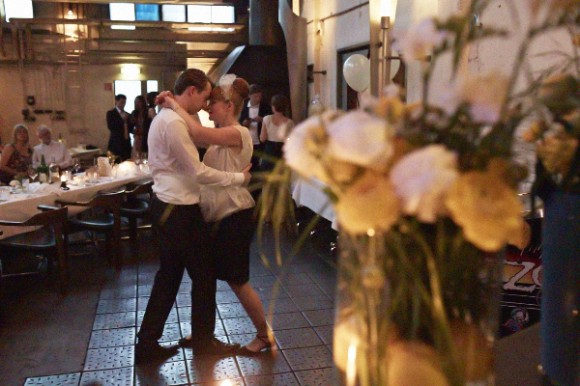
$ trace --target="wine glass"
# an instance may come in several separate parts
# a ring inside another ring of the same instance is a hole
[[[31,164],[27,169],[27,173],[31,180],[29,181],[33,182],[36,178],[38,176],[38,172]]]

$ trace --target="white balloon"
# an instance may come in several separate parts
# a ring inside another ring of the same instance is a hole
[[[343,73],[345,80],[349,86],[357,92],[361,92],[367,89],[370,83],[370,62],[368,58],[360,54],[354,54],[347,58],[343,66]]]

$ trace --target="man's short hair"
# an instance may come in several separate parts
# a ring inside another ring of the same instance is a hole
[[[263,92],[262,87],[258,84],[251,84],[249,90],[249,95],[255,94],[257,93],[261,93]]]
[[[44,132],[52,132],[51,128],[46,125],[43,124],[43,125],[38,126],[37,131],[38,134],[40,134]]]
[[[122,94],[117,94],[115,97],[115,101],[120,101],[118,100],[124,99],[126,100],[127,99],[126,95]]]
[[[207,75],[202,71],[198,69],[187,69],[180,74],[175,83],[174,88],[174,94],[179,95],[183,94],[188,87],[194,86],[198,92],[203,91],[209,82]]]

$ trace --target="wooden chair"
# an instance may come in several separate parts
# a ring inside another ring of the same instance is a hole
[[[67,235],[66,237],[68,245],[68,235],[74,233],[86,230],[105,234],[106,240],[106,254],[107,258],[114,266],[118,271],[121,267],[121,227],[120,208],[124,198],[125,190],[115,192],[98,194],[88,201],[83,202],[75,201],[55,200],[56,204],[62,206],[82,206],[93,210],[82,212],[76,216],[69,219],[67,225]]]
[[[129,221],[129,235],[133,257],[137,257],[139,250],[138,235],[137,230],[138,228],[137,223],[138,219],[143,219],[149,217],[153,180],[147,180],[145,181],[136,183],[132,189],[126,191],[126,200],[121,207],[121,217],[126,217]]]
[[[11,227],[22,227],[41,226],[41,228],[36,230],[16,235],[0,240],[0,252],[4,256],[11,252],[31,251],[45,255],[48,259],[50,264],[57,260],[60,289],[63,294],[66,290],[68,272],[68,254],[65,241],[66,237],[66,226],[68,214],[68,208],[59,208],[42,205],[38,207],[42,212],[36,214],[27,220],[19,222],[15,221],[0,220],[0,225]],[[2,275],[0,271],[0,280]],[[11,275],[3,275],[6,277]]]

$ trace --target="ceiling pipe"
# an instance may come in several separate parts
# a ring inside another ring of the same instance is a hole
[[[136,21],[119,21],[95,19],[77,19],[55,18],[36,18],[32,19],[18,18],[12,18],[9,22],[17,27],[22,27],[28,25],[55,25],[62,24],[75,25],[100,26],[133,25],[136,27],[176,29],[186,29],[196,27],[213,28],[232,28],[236,32],[244,28],[245,24],[215,23],[184,23],[162,22]],[[231,34],[232,32],[216,31],[211,33],[226,34]],[[191,33],[197,33],[194,31],[187,31]]]

